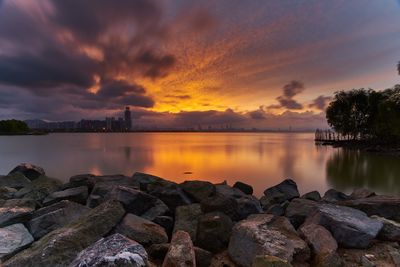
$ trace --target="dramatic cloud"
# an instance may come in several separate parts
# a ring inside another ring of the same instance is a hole
[[[332,99],[332,97],[328,96],[321,95],[319,96],[313,100],[311,104],[309,104],[310,109],[311,108],[315,108],[318,109],[322,111],[326,111],[325,110],[329,103]]]
[[[289,110],[299,110],[303,109],[303,105],[299,103],[295,100],[292,98],[299,94],[305,90],[304,84],[298,81],[291,81],[290,83],[285,85],[283,88],[283,93],[282,95],[277,97],[276,99],[279,103],[279,105],[272,105],[268,107],[274,109],[281,108],[285,108]]]

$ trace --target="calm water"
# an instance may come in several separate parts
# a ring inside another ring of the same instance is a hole
[[[0,136],[0,173],[5,174],[20,162],[29,162],[44,167],[48,175],[66,181],[72,175],[82,173],[131,175],[136,171],[146,172],[178,182],[195,179],[208,180],[212,182],[220,182],[226,179],[230,185],[239,180],[253,185],[256,195],[260,196],[265,188],[280,182],[283,178],[292,177],[298,184],[301,193],[316,189],[322,193],[332,187],[345,191],[350,191],[355,187],[364,186],[381,193],[400,194],[400,157],[386,156],[350,151],[330,147],[314,146],[313,134],[309,133],[149,133],[109,134],[83,133],[81,134],[52,134],[45,136]]]

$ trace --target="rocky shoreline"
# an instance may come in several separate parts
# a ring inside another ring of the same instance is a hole
[[[119,175],[98,176],[87,174],[72,176],[68,183],[63,184],[58,180],[47,176],[42,168],[29,164],[20,164],[8,174],[0,177],[0,265],[5,267],[18,266],[116,266],[211,267],[324,266],[400,266],[400,197],[380,196],[366,189],[355,189],[350,196],[331,188],[321,197],[317,190],[300,196],[296,183],[288,178],[277,185],[266,189],[260,200],[253,196],[253,187],[239,181],[232,186],[225,184],[214,184],[204,181],[188,181],[178,184],[149,174],[135,173],[130,177]]]

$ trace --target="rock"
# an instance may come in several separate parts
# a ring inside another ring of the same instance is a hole
[[[135,172],[132,176],[133,181],[139,186],[140,190],[144,191],[148,191],[147,185],[148,186],[149,184],[160,183],[164,183],[169,184],[170,182],[159,177],[152,175],[144,173],[139,172]]]
[[[96,181],[96,176],[92,174],[79,174],[81,175],[77,175],[70,177],[69,182],[64,189],[72,188],[74,187],[87,186],[89,191],[90,192],[91,192],[95,185]]]
[[[18,190],[24,187],[26,187],[30,185],[31,183],[32,182],[21,173],[14,173],[6,176],[4,176],[0,175],[0,187],[8,187],[13,188]]]
[[[26,225],[31,233],[35,239],[39,239],[48,233],[52,231],[74,222],[90,211],[90,208],[67,200],[63,200],[50,206],[45,207],[38,210],[33,213],[32,218]]]
[[[61,191],[57,191],[50,194],[43,202],[44,205],[49,205],[53,204],[62,200],[67,200],[78,203],[84,205],[86,205],[86,201],[88,197],[88,190],[87,186],[79,186],[81,187],[71,188]]]
[[[32,213],[36,207],[36,202],[32,200],[28,199],[12,199],[0,201],[0,227],[2,227],[13,224],[27,222],[31,217]]]
[[[266,212],[266,213],[271,214],[278,216],[283,216],[285,213],[286,208],[281,204],[272,204],[274,205],[270,206]]]
[[[23,224],[14,224],[0,229],[0,263],[6,259],[14,254],[30,245],[34,241],[33,238]]]
[[[178,206],[187,205],[192,203],[190,199],[178,185],[174,183],[170,182],[166,183],[167,182],[156,182],[147,185],[147,192],[152,195],[158,198],[166,204],[171,211],[175,211]]]
[[[59,190],[63,184],[57,179],[45,176],[40,176],[40,177],[32,181],[32,183],[28,186],[16,192],[17,197],[23,198],[27,198],[35,200],[39,202],[41,202],[49,195],[54,192]]]
[[[400,242],[400,223],[381,217],[375,215],[370,217],[373,219],[376,219],[382,222],[383,226],[381,230],[378,235],[379,240],[389,241]]]
[[[12,170],[9,174],[17,173],[21,173],[27,178],[31,180],[34,180],[40,177],[45,175],[45,173],[44,169],[38,166],[36,166],[32,164],[25,163],[21,163]]]
[[[251,195],[253,194],[253,187],[249,185],[239,181],[237,182],[233,185],[233,187],[238,189],[242,191],[242,192],[246,194]]]
[[[188,196],[192,198],[195,202],[200,202],[204,199],[212,196],[215,195],[216,191],[215,185],[209,182],[203,181],[185,181],[179,185]]]
[[[319,192],[317,191],[311,191],[311,192],[304,194],[301,198],[315,201],[319,201],[321,200],[321,196]]]
[[[347,195],[341,192],[334,189],[329,189],[324,195],[322,199],[323,201],[331,203],[336,203],[336,202],[350,199],[350,196]]]
[[[168,216],[156,216],[152,221],[157,224],[163,227],[165,230],[168,236],[170,236],[173,230],[174,224],[174,220],[172,217]]]
[[[214,255],[211,261],[210,267],[237,267],[237,266],[232,260],[229,256],[229,254],[227,250],[220,253]]]
[[[156,219],[158,217],[171,214],[171,212],[166,204],[159,199],[156,199],[156,200],[151,208],[150,208],[144,213],[140,216],[142,217],[152,221]]]
[[[213,255],[212,253],[208,251],[201,248],[195,247],[194,247],[196,262],[196,267],[208,267],[210,266]]]
[[[336,240],[332,236],[330,232],[322,226],[311,223],[310,224],[306,224],[300,227],[299,230],[300,235],[310,246],[312,250],[316,254],[335,253],[338,247]]]
[[[228,216],[223,213],[219,212],[212,212],[200,216],[198,224],[197,238],[195,243],[197,246],[212,252],[215,253],[219,252],[227,248],[233,225],[232,221]]]
[[[292,265],[285,260],[279,258],[274,256],[264,255],[260,255],[262,256],[256,256],[256,257],[253,264],[252,263],[252,267],[292,267]]]
[[[78,253],[101,238],[111,230],[119,221],[125,213],[122,205],[116,201],[109,201],[104,203],[92,210],[86,215],[82,217],[77,221],[51,232],[36,242],[30,247],[17,254],[4,263],[3,267],[19,266],[30,267],[38,266],[45,267],[59,267],[68,265],[75,259]]]
[[[138,243],[119,234],[115,234],[101,239],[81,252],[73,262],[68,266],[73,267],[107,266],[111,267],[114,266],[137,267],[143,267],[147,266],[148,256],[146,251],[143,246]]]
[[[297,188],[297,184],[292,180],[291,179],[287,179],[275,186],[269,188],[264,191],[264,195],[268,198],[271,203],[271,204],[280,203],[294,198],[298,198],[300,196]]]
[[[150,246],[147,250],[149,255],[149,258],[158,265],[161,265],[169,249],[170,245],[169,243],[165,243],[163,244],[154,244]],[[196,262],[196,267],[209,267],[213,256],[211,253],[203,249],[196,247],[194,247]]]
[[[162,265],[162,267],[196,267],[196,263],[195,254],[192,242],[189,234],[183,231],[178,231],[173,234],[170,247]]]
[[[325,204],[318,206],[317,210],[306,220],[305,224],[314,223],[323,226],[331,232],[338,244],[344,247],[355,248],[365,248],[369,246],[371,242],[377,235],[383,226],[382,222],[370,218],[363,212],[352,208],[329,204]]]
[[[317,267],[343,267],[344,265],[342,260],[340,256],[336,252],[334,253],[327,253],[319,254],[315,255],[314,259],[312,263],[312,266]]]
[[[168,237],[164,229],[160,226],[150,221],[135,215],[128,213],[123,219],[121,223],[117,226],[115,231],[129,238],[133,239],[143,245],[146,246],[153,244],[157,244],[164,243],[168,242]]]
[[[195,203],[197,204],[192,204],[190,205],[177,207],[175,213],[175,223],[174,227],[173,232],[178,232],[176,231],[181,230],[187,232],[190,236],[192,241],[195,242],[196,240],[197,231],[198,219],[202,212],[200,204]]]
[[[6,199],[4,200],[11,199],[15,196],[14,195],[17,191],[16,189],[9,187],[4,186],[0,187],[0,199]]]
[[[238,211],[237,209],[238,219],[241,220],[246,218],[250,215],[253,214],[257,214],[262,212],[262,208],[260,203],[256,197],[250,195],[246,195],[237,199],[236,200],[238,204]]]
[[[257,255],[269,255],[278,257],[289,262],[297,260],[307,261],[310,256],[310,252],[306,243],[299,237],[287,218],[267,214],[251,215],[248,219],[238,222],[233,228],[228,250],[231,258],[235,263],[241,266],[248,267],[252,266]]]
[[[374,196],[366,198],[353,200],[342,201],[337,204],[359,209],[364,212],[369,216],[375,215],[396,221],[400,221],[400,197],[380,196]]]
[[[309,215],[313,213],[314,210],[316,210],[318,203],[314,201],[306,199],[298,198],[296,198],[291,201],[286,209],[285,214],[286,217],[288,218],[295,228],[298,228],[305,220]]]
[[[373,192],[365,188],[356,188],[358,189],[354,189],[351,195],[349,196],[353,199],[367,198],[369,197],[376,196],[375,192]]]
[[[201,207],[203,212],[206,213],[210,212],[219,211],[224,213],[229,216],[232,220],[238,220],[239,216],[238,211],[238,204],[236,199],[217,193],[217,194],[211,197],[202,200],[201,203]]]

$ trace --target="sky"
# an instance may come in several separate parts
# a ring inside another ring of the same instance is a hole
[[[107,116],[121,116],[125,106],[130,106],[135,125],[166,127],[228,126],[237,127],[256,127],[262,129],[307,129],[327,127],[324,111],[335,91],[357,88],[373,88],[379,90],[391,87],[400,81],[395,67],[400,58],[400,0],[334,0],[330,1],[310,0],[217,0],[213,1],[177,0],[40,0],[0,0],[0,118],[60,120],[101,119]]]

